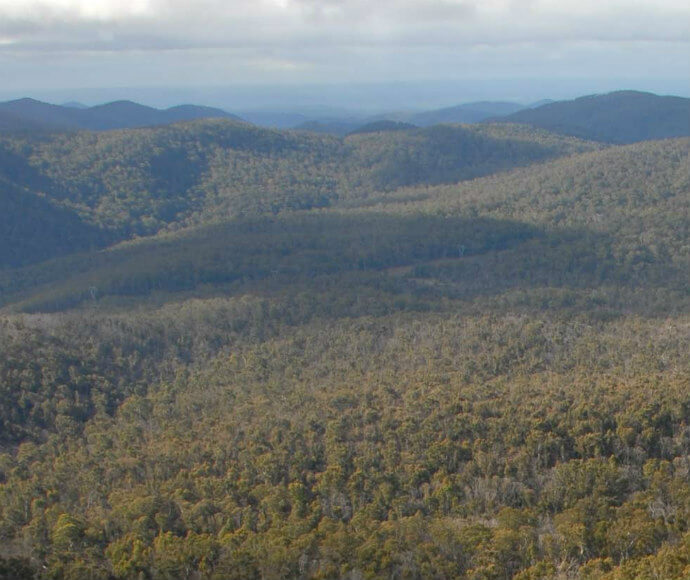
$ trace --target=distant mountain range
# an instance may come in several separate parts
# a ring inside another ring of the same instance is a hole
[[[429,126],[437,124],[453,123],[466,124],[480,122],[488,118],[512,114],[525,108],[525,106],[517,103],[509,102],[478,102],[464,104],[452,107],[429,111],[415,114],[404,120],[418,126]]]
[[[672,96],[660,96],[649,93],[633,91],[619,91],[607,94],[586,96],[570,101],[562,101],[550,103],[533,109],[525,109],[506,116],[495,116],[491,121],[527,124],[554,132],[590,140],[619,144],[633,143],[639,141],[686,136],[690,135],[690,99]]]
[[[340,118],[321,118],[305,120],[291,127],[299,130],[343,136],[347,134],[362,132],[375,132],[397,130],[402,128],[425,127],[441,124],[471,124],[480,122],[490,117],[505,115],[521,110],[526,107],[520,104],[507,102],[479,102],[459,105],[442,109],[418,112],[389,112],[371,116],[352,116]],[[243,115],[245,119],[254,121],[254,119]],[[265,123],[256,122],[261,125]]]
[[[194,105],[182,105],[162,110],[129,101],[118,101],[91,107],[72,102],[61,105],[55,105],[28,98],[0,103],[0,129],[15,131],[20,130],[108,130],[162,125],[205,118],[242,119],[221,109]]]
[[[389,123],[403,123],[420,127],[427,127],[440,124],[507,123],[526,124],[560,134],[596,141],[614,144],[623,144],[656,139],[690,136],[690,99],[672,96],[662,96],[636,91],[620,91],[607,94],[586,96],[570,101],[557,101],[545,100],[527,105],[509,102],[485,102],[469,103],[442,109],[420,112],[393,112],[360,119],[330,119],[304,122],[295,128],[315,132],[342,135],[362,131],[385,131],[394,129]]]
[[[386,120],[381,121],[376,121],[368,123],[349,132],[350,135],[396,131],[405,131],[418,128],[414,125],[409,123]]]
[[[512,102],[478,102],[422,112],[392,112],[371,116],[361,116],[345,111],[325,117],[313,111],[308,115],[288,111],[268,113],[264,112],[243,113],[241,118],[221,109],[195,105],[181,105],[166,109],[158,109],[129,101],[118,101],[91,107],[76,102],[54,105],[28,98],[0,103],[0,131],[19,132],[86,130],[98,131],[163,125],[206,118],[218,118],[243,121],[266,127],[296,129],[302,131],[340,136],[360,132],[377,132],[445,124],[502,123],[526,124],[560,134],[606,143],[623,144],[655,139],[690,136],[690,99],[633,91],[620,91],[602,95],[591,95],[568,101],[541,101],[526,106]]]
[[[258,126],[282,129],[299,128],[302,124],[316,121],[315,117],[311,116],[307,116],[301,113],[297,113],[286,111],[281,112],[261,111],[241,111],[241,118]]]
[[[364,126],[362,120],[352,121],[354,120],[323,119],[325,120],[313,120],[304,122],[292,128],[301,131],[339,136],[341,137],[356,131]]]

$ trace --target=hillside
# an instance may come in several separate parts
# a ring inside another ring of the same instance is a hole
[[[15,578],[268,578],[651,579],[684,580],[690,567],[690,439],[690,277],[690,139],[667,139],[611,148],[510,124],[404,130],[337,137],[262,129],[224,121],[200,121],[166,128],[3,139],[2,173],[13,196],[32,196],[120,239],[138,228],[149,235],[0,272],[0,572]]]
[[[362,125],[353,129],[349,133],[350,135],[391,131],[401,131],[414,129],[417,127],[409,123],[395,121],[383,120],[381,121],[376,121]]]
[[[87,288],[97,286],[101,295],[146,295],[157,290],[186,291],[210,285],[280,278],[280,283],[327,274],[404,266],[455,257],[461,247],[463,258],[414,269],[415,285],[423,270],[433,279],[442,273],[445,290],[453,289],[452,276],[462,277],[478,264],[492,262],[491,270],[484,272],[481,284],[503,289],[533,283],[580,289],[608,284],[624,289],[656,287],[658,307],[663,305],[662,288],[681,293],[671,301],[676,304],[689,282],[690,260],[685,243],[689,237],[687,193],[690,189],[687,140],[651,143],[584,154],[459,185],[403,189],[348,203],[341,209],[236,217],[221,223],[198,226],[126,243],[86,259],[82,256],[12,272],[0,280],[5,297],[23,290],[34,280],[41,281],[38,297],[22,303],[26,309],[56,309],[88,299]],[[494,258],[495,249],[509,250],[515,243],[517,248]],[[618,299],[621,307],[633,296]],[[459,289],[474,286],[461,282]],[[643,299],[640,294],[628,307]],[[472,256],[490,252],[478,260]]]
[[[313,119],[293,125],[295,129],[342,136],[351,134],[381,130],[391,130],[399,124],[398,128],[429,127],[440,124],[469,124],[478,123],[487,119],[508,115],[525,108],[517,103],[488,101],[484,102],[468,103],[451,107],[418,112],[390,112],[382,113],[369,117],[350,117],[330,119],[324,118]]]
[[[439,124],[458,124],[477,123],[490,118],[500,117],[512,114],[524,109],[524,106],[516,103],[508,102],[476,102],[435,110],[417,113],[409,117],[406,121],[419,126],[429,126]]]
[[[34,120],[30,120],[6,111],[0,111],[0,130],[4,133],[10,132],[15,133],[24,133],[31,132],[35,134],[40,131],[50,131],[55,129],[54,125],[47,124]]]
[[[670,96],[658,96],[653,94],[633,91],[621,91],[602,95],[593,95],[579,98],[572,101],[561,101],[548,104],[532,109],[526,109],[495,120],[502,122],[527,124],[551,131],[584,139],[618,144],[665,138],[690,136],[690,99]]]
[[[97,228],[84,223],[73,213],[54,204],[42,197],[18,189],[12,185],[0,180],[0,248],[0,265],[14,267],[43,261],[56,256],[102,247],[108,243],[108,235]]]
[[[219,109],[190,105],[184,105],[162,110],[129,101],[117,101],[92,107],[67,105],[54,105],[28,98],[0,103],[0,129],[15,131],[39,127],[52,130],[91,130],[98,131],[172,124],[176,122],[207,118],[220,118],[240,120],[238,117]],[[2,123],[5,117],[12,117],[13,123]]]
[[[311,134],[264,129],[231,121],[207,120],[157,128],[106,132],[51,133],[40,138],[32,136],[0,136],[0,176],[18,190],[28,192],[25,221],[30,221],[32,199],[39,195],[55,206],[73,214],[73,219],[97,228],[109,239],[122,240],[135,235],[149,235],[165,229],[247,215],[275,214],[282,211],[326,207],[361,200],[378,191],[386,191],[404,185],[452,182],[597,147],[585,142],[507,126],[477,128],[447,127],[354,135],[342,139]],[[45,238],[52,256],[57,251]],[[0,252],[0,266],[8,264]],[[81,249],[76,238],[73,250]]]
[[[342,137],[362,126],[361,120],[332,120],[327,119],[323,120],[312,120],[301,123],[295,126],[294,130],[333,135]]]

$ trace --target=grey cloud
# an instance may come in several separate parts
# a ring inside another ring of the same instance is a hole
[[[288,48],[299,44],[312,46],[385,45],[391,46],[428,45],[510,44],[514,43],[607,40],[614,42],[634,39],[650,41],[689,40],[687,19],[642,4],[635,9],[613,11],[604,18],[601,14],[564,17],[538,11],[535,0],[514,0],[505,11],[490,15],[481,12],[476,1],[455,2],[450,0],[381,0],[374,2],[359,0],[288,0],[285,6],[266,0],[250,3],[234,1],[203,0],[193,3],[181,0],[158,0],[151,16],[131,16],[111,21],[70,17],[68,13],[49,12],[36,19],[0,19],[0,35],[15,40],[12,50],[59,50],[61,43],[66,50],[163,50],[228,46],[268,46]]]
[[[684,75],[687,62],[689,8],[679,2],[676,8],[657,9],[649,2],[597,12],[577,11],[572,14],[545,11],[543,0],[504,0],[504,9],[489,13],[477,0],[378,0],[253,0],[152,0],[150,13],[118,15],[117,19],[87,18],[67,11],[4,17],[0,0],[0,74],[11,82],[49,82],[95,86],[112,80],[118,84],[172,82],[216,83],[270,79],[312,81],[412,78],[439,76],[577,74],[608,69],[631,75],[646,68],[651,74]]]

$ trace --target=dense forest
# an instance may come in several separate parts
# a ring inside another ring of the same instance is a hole
[[[352,200],[359,202],[376,192],[392,190],[404,185],[450,183],[577,152],[598,149],[597,145],[520,126],[439,126],[426,129],[356,134],[343,139],[310,133],[277,131],[231,121],[209,120],[156,128],[96,133],[0,134],[0,179],[24,193],[25,207],[13,202],[7,220],[35,220],[36,227],[44,227],[43,207],[52,207],[80,222],[79,229],[100,230],[103,243],[156,233],[161,230],[243,216],[252,216],[338,205]],[[95,241],[84,233],[66,241],[72,245],[54,244],[47,235],[43,247],[27,253],[23,262],[91,248]],[[9,242],[0,249],[0,265],[18,265],[20,257]],[[72,231],[75,227],[66,223],[64,229]]]
[[[0,140],[0,237],[0,578],[100,579],[305,578],[681,580],[690,577],[690,139],[671,139],[611,147],[511,124],[417,128],[383,125],[342,138],[306,132],[268,130],[230,121],[198,121],[165,127],[96,133],[4,134]]]
[[[522,123],[556,132],[561,134],[610,143],[622,144],[654,139],[690,136],[690,99],[676,96],[660,96],[650,93],[635,91],[617,91],[611,93],[581,97],[570,101],[558,101],[531,109],[523,109],[495,120],[512,123]]]

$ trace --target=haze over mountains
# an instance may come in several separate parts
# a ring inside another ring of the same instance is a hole
[[[499,118],[503,122],[525,123],[563,134],[611,143],[628,143],[644,140],[685,136],[690,135],[690,99],[670,96],[658,96],[647,93],[632,91],[621,91],[603,95],[595,95],[583,97],[570,101],[550,103],[533,109],[524,110]]]
[[[92,130],[97,131],[159,125],[204,118],[216,118],[239,119],[236,116],[219,109],[192,105],[182,105],[161,110],[128,101],[119,101],[91,107],[77,106],[73,104],[54,105],[26,98],[0,104],[0,129],[11,130],[20,130],[26,125],[27,131],[42,128],[48,130]]]
[[[53,105],[28,98],[0,103],[0,129],[8,131],[29,130],[107,130],[161,125],[206,118],[221,118],[247,121],[271,128],[294,128],[306,131],[344,136],[372,123],[389,121],[423,127],[439,124],[470,124],[488,121],[528,124],[562,134],[609,143],[627,143],[650,139],[690,135],[690,98],[661,96],[634,91],[621,91],[603,95],[592,95],[569,101],[554,102],[546,100],[530,105],[506,102],[476,102],[435,110],[416,112],[385,112],[372,116],[355,115],[347,111],[335,112],[315,111],[309,114],[280,111],[271,112],[249,111],[239,116],[217,108],[193,105],[181,105],[162,110],[127,101],[120,101],[89,107],[76,103]]]
[[[511,114],[529,107],[518,103],[504,102],[494,102],[486,101],[465,104],[441,109],[414,113],[384,114],[385,119],[404,121],[419,126],[428,126],[443,123],[455,123],[459,124],[479,122],[491,117],[498,117]]]
[[[418,184],[452,183],[596,147],[585,139],[614,143],[690,135],[690,100],[628,91],[541,105],[486,122],[484,115],[515,109],[518,105],[503,103],[481,103],[415,115],[414,120],[439,121],[482,110],[478,125],[439,125],[421,128],[405,122],[383,119],[361,124],[343,120],[337,127],[316,120],[297,133],[255,127],[222,110],[187,105],[161,111],[126,101],[93,107],[55,106],[27,99],[0,104],[0,114],[17,123],[21,131],[9,122],[0,141],[0,178],[3,184],[3,265],[19,265],[140,235],[150,235],[173,224],[188,224],[213,215],[235,216],[246,213],[331,206],[376,192]],[[50,127],[49,136],[35,141],[31,132]],[[112,131],[112,129],[159,124],[158,128]],[[514,124],[520,122],[556,132],[549,133]],[[576,133],[586,141],[556,137]],[[38,223],[41,236],[29,233]],[[95,133],[82,132],[84,127],[100,130]],[[227,163],[236,168],[228,174]],[[189,120],[212,117],[195,123]]]

